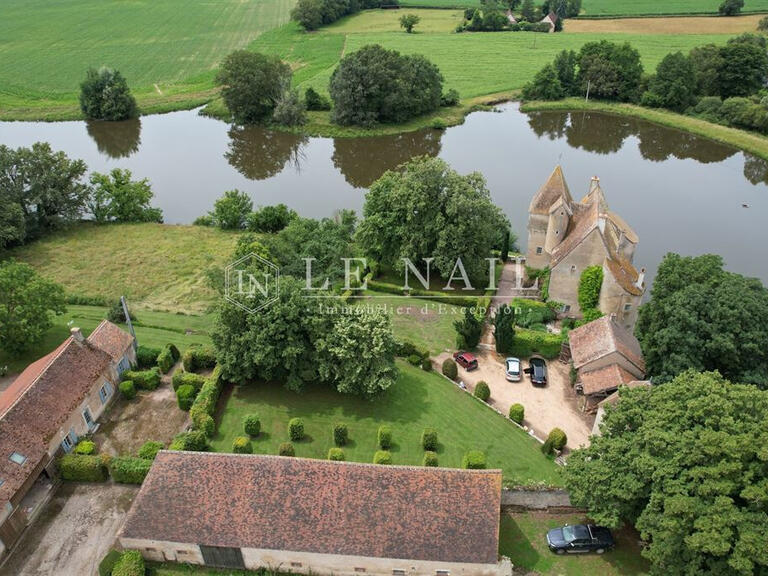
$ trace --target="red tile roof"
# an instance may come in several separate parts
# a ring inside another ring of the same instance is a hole
[[[622,355],[642,373],[645,373],[645,364],[639,342],[629,331],[614,321],[607,315],[573,330],[569,334],[569,340],[574,367],[578,369],[583,366],[610,354],[616,352]]]
[[[530,203],[529,212],[534,213],[548,215],[551,207],[559,198],[562,198],[569,204],[573,202],[572,198],[563,174],[561,166],[557,165],[546,182],[537,192]]]
[[[591,371],[580,373],[579,377],[582,385],[583,395],[589,395],[607,392],[618,388],[622,385],[636,380],[635,376],[617,364],[612,364],[606,367]]]
[[[267,456],[160,451],[127,517],[121,536],[125,538],[220,546],[388,558],[491,564],[497,563],[502,472],[497,471],[391,466]]]
[[[88,340],[98,348],[108,353],[117,364],[122,359],[126,352],[133,342],[133,337],[128,333],[109,321],[105,320],[89,335]]]

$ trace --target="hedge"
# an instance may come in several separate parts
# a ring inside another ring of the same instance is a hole
[[[111,549],[104,557],[99,564],[98,570],[99,576],[111,576],[113,571],[114,567],[121,557],[122,556],[121,552],[115,549]]]
[[[193,430],[191,431],[182,433],[175,436],[169,448],[171,450],[194,451],[208,451],[208,438],[202,430]]]
[[[527,299],[517,298],[512,300],[510,306],[515,310],[515,323],[519,326],[528,328],[534,325],[546,324],[556,318],[556,312],[549,306],[546,303]]]
[[[407,358],[407,359],[410,364],[414,366],[420,366],[422,359],[421,357],[415,354],[411,355]]]
[[[509,413],[509,418],[518,424],[522,424],[524,417],[524,405],[517,403],[510,406]]]
[[[335,461],[345,461],[345,455],[344,451],[340,448],[336,447],[329,448],[328,456],[328,460]]]
[[[300,441],[304,438],[305,434],[304,425],[303,421],[299,418],[293,418],[289,421],[288,428],[289,438],[293,441]]]
[[[143,444],[139,449],[137,453],[137,457],[147,460],[154,460],[158,452],[164,448],[164,444],[160,442],[152,441],[148,441]]]
[[[194,387],[199,392],[207,379],[203,376],[191,372],[181,371],[177,371],[172,378],[172,385],[175,392],[180,386],[189,385]]]
[[[288,456],[292,457],[295,456],[295,450],[293,444],[290,442],[285,442],[280,444],[278,452],[279,456]]]
[[[481,450],[469,450],[464,456],[462,460],[462,468],[467,469],[486,469],[486,456]]]
[[[519,328],[515,330],[512,345],[511,354],[520,357],[529,357],[535,354],[543,356],[544,358],[551,359],[559,357],[562,345],[563,339],[562,335],[524,329],[525,328]]]
[[[481,380],[476,384],[474,392],[474,396],[484,402],[487,402],[491,394],[489,386],[486,382]]]
[[[433,451],[426,451],[424,454],[422,465],[426,467],[438,467],[438,458],[437,454]]]
[[[378,428],[377,437],[377,442],[379,447],[383,450],[389,450],[392,445],[392,428],[388,425],[382,425]]]
[[[422,370],[429,372],[432,371],[432,363],[431,358],[427,357],[422,360],[421,365]]]
[[[404,341],[396,343],[396,354],[397,356],[410,359],[411,356],[416,356],[420,358],[429,358],[429,351],[419,347],[409,340],[404,340]]]
[[[392,457],[390,452],[386,450],[380,450],[375,452],[373,463],[375,464],[388,465],[392,464]]]
[[[343,446],[347,444],[349,437],[347,424],[341,423],[335,424],[333,433],[334,435],[334,444],[339,447]]]
[[[124,397],[129,400],[135,398],[136,394],[136,388],[132,380],[124,380],[118,385],[120,393]]]
[[[161,372],[164,374],[168,373],[173,367],[175,363],[173,357],[173,355],[168,345],[160,352],[157,358],[157,365]]]
[[[410,295],[414,297],[425,296],[430,296],[429,300],[462,307],[474,307],[478,305],[478,298],[471,296],[447,296],[441,292],[420,290],[414,288],[405,292],[401,286],[373,280],[368,280],[368,289],[375,291],[399,295]]]
[[[433,428],[425,428],[422,434],[421,442],[424,450],[433,452],[437,450],[438,444],[438,436],[437,431]]]
[[[159,385],[161,380],[161,376],[159,368],[155,367],[151,369],[142,371],[134,371],[132,370],[123,372],[121,379],[133,381],[134,385],[139,389],[148,390],[155,390]]]
[[[192,346],[185,351],[182,357],[182,361],[184,368],[187,372],[194,372],[201,369],[213,368],[216,364],[216,360],[215,351],[211,348],[195,346]]]
[[[95,442],[88,440],[82,440],[74,447],[73,453],[79,455],[91,455],[95,453]]]
[[[234,439],[232,447],[232,451],[237,454],[252,454],[253,450],[251,442],[249,438],[244,436],[239,436]]]
[[[58,465],[61,476],[63,480],[71,481],[92,482],[103,482],[107,480],[107,471],[102,458],[96,455],[82,455],[68,454],[61,457],[58,461]]]
[[[197,392],[193,386],[189,385],[181,385],[176,392],[178,405],[181,410],[185,411],[189,411],[191,408],[195,399]]]
[[[189,412],[194,430],[202,430],[210,438],[215,431],[215,423],[212,419],[220,395],[222,384],[220,367],[216,367],[213,372],[210,378],[206,379],[195,399]]]
[[[251,437],[255,437],[259,436],[261,429],[261,424],[260,420],[258,416],[254,414],[248,414],[243,419],[243,427],[245,434]]]
[[[161,349],[157,348],[142,346],[138,346],[136,355],[138,367],[144,369],[150,368],[156,366],[158,357],[161,353]]]
[[[456,380],[458,376],[458,369],[456,364],[454,360],[450,358],[446,358],[442,364],[442,373],[446,376],[452,380]]]
[[[109,471],[114,481],[118,483],[135,484],[141,484],[144,480],[152,465],[152,461],[144,458],[132,457],[115,457],[111,459],[109,466]]]
[[[146,568],[144,560],[140,553],[135,550],[124,551],[112,570],[112,576],[144,576],[146,572]]]

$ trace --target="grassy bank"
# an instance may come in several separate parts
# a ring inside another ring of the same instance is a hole
[[[762,158],[768,160],[768,137],[734,128],[723,126],[695,118],[660,109],[652,109],[630,104],[591,101],[587,102],[579,98],[569,98],[560,101],[546,102],[527,102],[522,104],[520,109],[524,112],[547,110],[559,110],[570,111],[579,110],[596,111],[613,114],[634,117],[668,127],[682,130],[726,144],[733,146]]]

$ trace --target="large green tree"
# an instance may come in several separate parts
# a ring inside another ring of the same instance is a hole
[[[558,100],[563,98],[566,94],[559,79],[557,71],[553,64],[547,64],[537,72],[532,81],[528,83],[523,87],[522,96],[524,100]]]
[[[649,374],[657,382],[669,381],[676,375],[690,368],[702,371],[715,369],[732,380],[768,387],[768,290],[757,280],[723,270],[723,259],[715,254],[696,257],[683,257],[676,254],[668,254],[661,263],[652,289],[650,301],[640,308],[636,332],[642,347]]]
[[[370,258],[403,269],[405,257],[426,273],[425,259],[432,258],[431,268],[438,270],[444,279],[462,274],[457,264],[459,259],[471,282],[477,289],[485,286],[488,280],[490,250],[500,246],[504,231],[509,229],[509,222],[499,208],[493,204],[484,180],[478,172],[462,176],[453,170],[442,159],[421,157],[412,160],[395,171],[388,171],[372,185],[367,194],[363,212],[364,218],[359,227],[357,237],[361,246]],[[465,285],[460,281],[451,285],[459,290]]]
[[[579,69],[577,79],[581,95],[586,93],[588,87],[591,96],[610,100],[629,101],[635,100],[640,96],[639,91],[643,70],[639,52],[628,43],[619,44],[603,40],[598,42],[590,42],[583,45],[577,57]]]
[[[16,354],[26,351],[39,342],[45,333],[52,325],[51,314],[63,314],[65,310],[64,292],[61,286],[40,276],[31,266],[11,260],[0,263],[0,348],[12,354]]]
[[[748,96],[763,88],[768,77],[768,53],[766,53],[766,41],[764,37],[750,34],[745,34],[731,39],[721,49],[722,62],[718,77],[718,82],[721,96],[725,98],[737,96]]]
[[[752,576],[768,572],[768,546],[764,543],[768,529],[768,437],[765,426],[768,415],[768,393],[752,386],[729,383],[716,373],[685,372],[667,384],[650,388],[621,389],[619,404],[608,409],[601,425],[602,436],[594,437],[589,447],[578,449],[569,458],[565,476],[572,503],[589,508],[589,516],[599,523],[615,526],[623,522],[634,523],[648,545],[643,553],[652,563],[651,574],[655,576]]]
[[[126,80],[119,71],[104,67],[98,70],[92,68],[87,71],[85,80],[81,83],[80,106],[83,113],[87,119],[114,121],[126,120],[137,116],[138,112],[136,102],[130,91]]]
[[[496,350],[500,354],[511,353],[513,346],[513,340],[515,332],[515,312],[513,308],[506,304],[502,304],[497,310],[494,317],[494,334]]]
[[[94,173],[91,177],[91,183],[93,187],[92,197],[88,205],[89,209],[97,222],[162,222],[162,210],[150,206],[153,195],[148,179],[133,180],[131,170],[114,168],[109,174]]]
[[[684,112],[687,108],[695,103],[697,84],[693,66],[689,58],[678,52],[667,55],[659,64],[656,70],[656,74],[652,76],[649,82],[648,89],[643,95],[642,101],[643,105],[666,108],[680,112]]]
[[[483,322],[477,318],[470,307],[464,307],[464,317],[460,320],[454,321],[454,327],[457,333],[457,347],[460,349],[473,349],[477,347],[481,339],[483,328]]]
[[[703,96],[720,96],[720,91],[719,76],[724,64],[720,46],[713,44],[707,44],[695,48],[691,50],[689,56],[693,69],[696,81],[696,93]]]

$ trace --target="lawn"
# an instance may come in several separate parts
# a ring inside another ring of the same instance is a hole
[[[214,318],[210,315],[193,316],[162,312],[140,311],[137,315],[138,321],[134,325],[139,344],[154,347],[160,347],[168,343],[174,343],[182,350],[192,344],[210,344],[209,334]],[[107,315],[107,308],[94,306],[80,306],[70,305],[64,315],[54,317],[54,325],[45,335],[42,341],[33,350],[20,356],[12,357],[0,350],[0,366],[8,366],[10,374],[21,372],[27,365],[53,350],[69,335],[70,327],[75,326],[80,327],[86,337]]]
[[[4,0],[0,24],[0,110],[31,107],[75,109],[78,86],[88,67],[110,66],[119,69],[126,77],[142,105],[161,106],[179,98],[198,98],[213,87],[214,70],[222,58],[231,51],[244,47],[262,32],[285,23],[294,0],[100,0]]]
[[[425,426],[438,429],[440,447],[438,451],[440,466],[459,467],[464,453],[473,448],[486,452],[489,468],[502,468],[506,483],[521,484],[543,483],[553,485],[563,484],[558,466],[540,453],[539,444],[518,427],[468,395],[439,375],[427,372],[398,361],[401,372],[398,382],[381,396],[372,401],[353,396],[341,395],[322,384],[309,388],[300,393],[290,392],[278,383],[256,383],[233,387],[221,400],[217,417],[218,429],[211,445],[215,451],[230,452],[235,437],[243,434],[243,416],[256,413],[262,421],[262,434],[252,442],[255,453],[276,454],[281,443],[288,441],[287,424],[292,417],[303,418],[308,439],[295,444],[297,457],[326,458],[329,448],[333,446],[333,425],[338,422],[347,423],[351,442],[344,449],[347,460],[370,463],[377,448],[377,430],[381,424],[390,424],[393,429],[393,460],[395,464],[420,465],[423,455],[420,439]]]
[[[509,514],[504,513],[501,518],[500,539],[500,554],[510,557],[513,565],[542,574],[564,576],[639,576],[647,573],[649,565],[641,556],[637,533],[629,529],[613,531],[617,544],[615,549],[601,556],[592,554],[580,556],[558,556],[550,552],[546,544],[545,535],[549,529],[568,524],[584,523],[586,519],[580,514],[549,514],[543,513]]]
[[[610,16],[681,14],[700,14],[704,13],[715,14],[723,0],[583,0],[581,16]],[[743,12],[768,12],[768,0],[746,0]]]
[[[9,256],[33,265],[42,274],[63,285],[68,294],[116,299],[124,294],[133,306],[174,312],[203,313],[219,296],[208,284],[206,272],[211,267],[224,267],[234,248],[237,235],[206,227],[145,224],[98,225],[83,223],[11,251]]]

